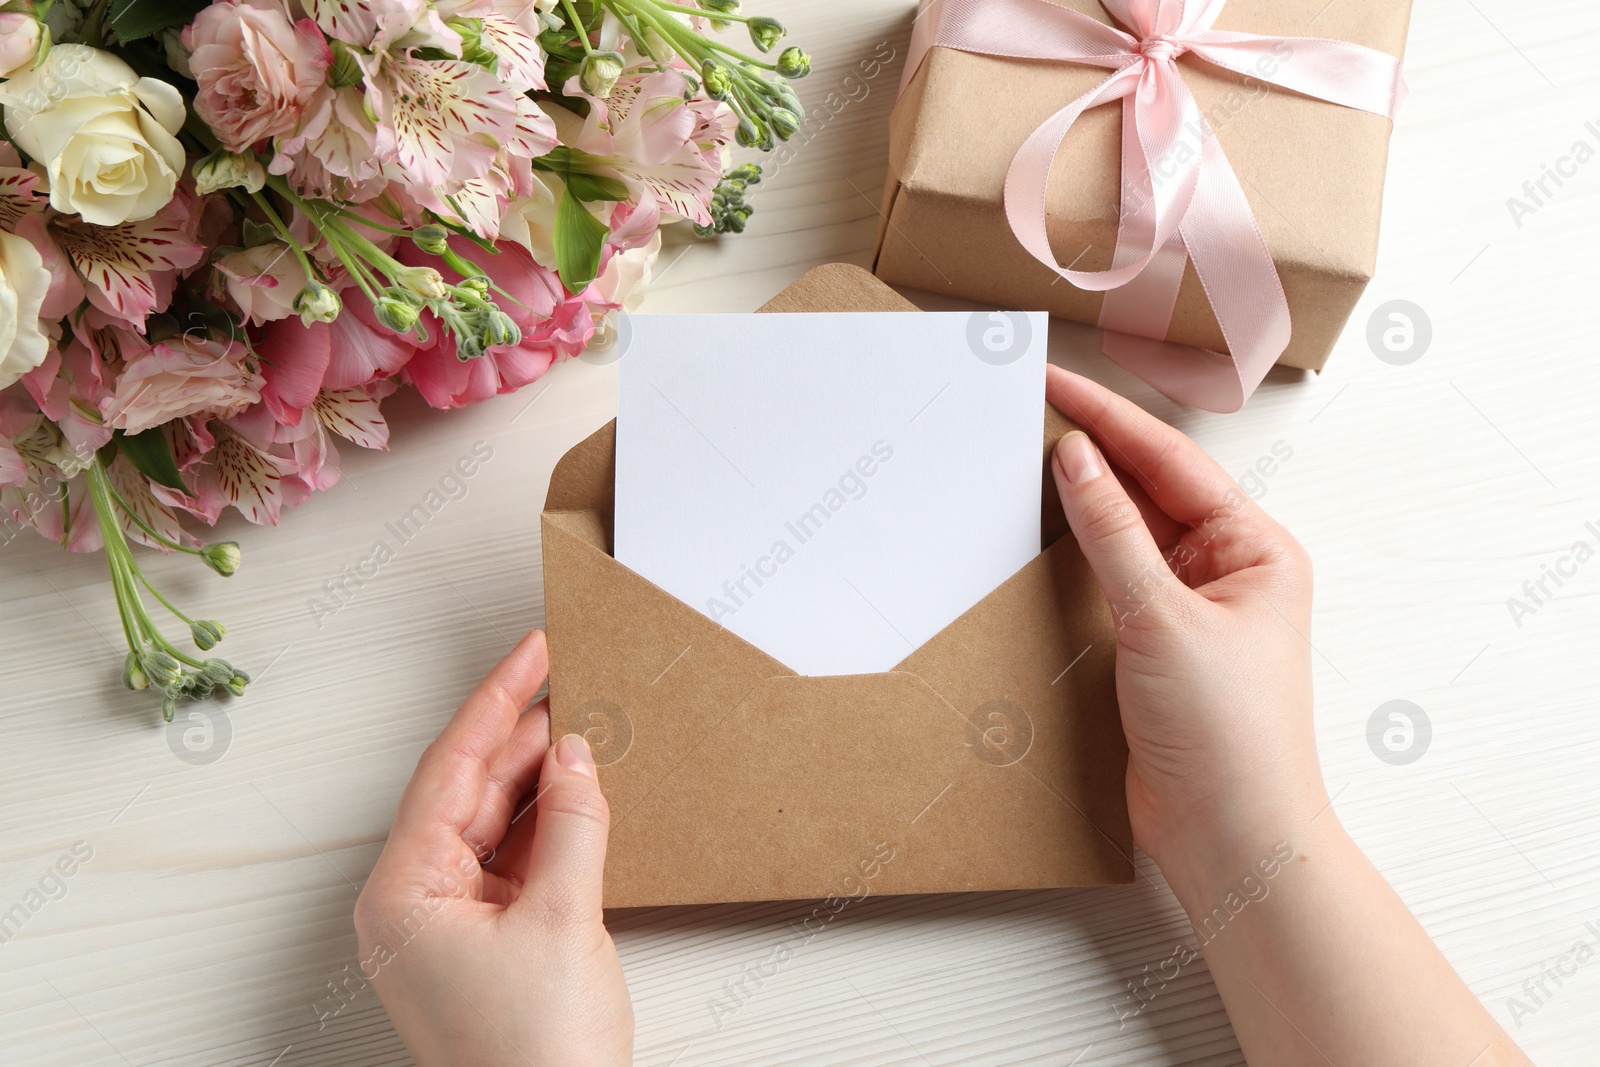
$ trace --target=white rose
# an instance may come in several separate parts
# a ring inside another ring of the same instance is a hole
[[[175,136],[187,116],[182,99],[175,87],[155,79],[139,77],[131,67],[111,54],[81,45],[64,44],[53,47],[42,65],[0,85],[6,128],[15,144],[47,169],[52,207],[63,213],[78,214],[93,225],[112,226],[150,218],[170,202],[185,165],[185,151]]]
[[[41,329],[40,310],[51,285],[51,276],[36,248],[28,240],[0,230],[0,389],[9,386],[44,361],[49,349],[49,340]]]

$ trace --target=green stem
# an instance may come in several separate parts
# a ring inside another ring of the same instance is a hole
[[[128,550],[121,526],[117,521],[107,489],[108,481],[100,460],[96,457],[87,470],[89,495],[94,504],[101,529],[105,552],[120,620],[130,651],[136,654],[143,651],[143,642],[138,635],[136,622],[128,606],[126,589],[122,581],[120,559]]]
[[[340,220],[327,220],[326,224],[336,228],[336,236],[349,242],[353,250],[374,267],[388,276],[392,284],[395,277],[408,268],[376,245],[368,238],[356,232]]]
[[[755,67],[769,71],[776,72],[777,68],[775,64],[770,64],[758,58],[750,56],[738,50],[719,41],[708,39],[704,39],[709,48],[736,58]]]
[[[158,591],[140,569],[135,574],[141,583],[171,614],[192,627],[195,621],[189,617],[177,608]]]
[[[665,10],[720,21],[746,23],[750,22],[750,17],[730,13],[712,12],[700,7],[687,7],[661,0],[657,0],[657,6]]]
[[[645,9],[646,0],[602,0],[620,18],[627,11],[656,30],[659,36],[694,69],[698,70],[705,56],[697,53],[680,38],[678,30],[688,31],[689,38],[702,44],[706,43],[705,39],[694,33],[681,23],[663,14],[658,15]]]
[[[148,535],[166,548],[198,556],[203,554],[201,550],[171,541],[154,529],[130,507],[108,478],[106,487],[112,500],[125,515]]]
[[[375,281],[360,262],[358,257],[353,257],[331,230],[333,220],[293,192],[282,176],[268,176],[267,185],[314,221],[325,240],[347,271],[371,302],[376,304],[379,298]],[[276,218],[275,211],[271,217]]]
[[[287,226],[270,202],[261,192],[254,192],[249,194],[252,200],[263,212],[288,247],[293,251],[300,262],[306,274],[308,282],[317,278],[317,273],[308,255],[295,239]]]
[[[595,50],[589,42],[587,29],[578,15],[573,0],[561,0],[563,6],[567,13],[573,28],[586,55],[595,55]]]
[[[186,655],[166,639],[145,608],[137,587],[141,583],[178,617],[189,621],[157,593],[139,569],[116,516],[109,479],[100,460],[96,457],[87,469],[90,493],[100,523],[104,545],[123,628],[131,651],[142,654],[147,644],[194,668],[203,668],[203,662]]]

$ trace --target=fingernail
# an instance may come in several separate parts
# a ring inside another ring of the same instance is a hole
[[[1104,474],[1105,468],[1098,449],[1084,432],[1073,429],[1059,441],[1056,451],[1056,456],[1069,483],[1080,484]]]
[[[557,746],[556,756],[559,763],[564,767],[592,778],[597,778],[595,764],[588,744],[582,736],[575,734],[568,734],[561,738]]]

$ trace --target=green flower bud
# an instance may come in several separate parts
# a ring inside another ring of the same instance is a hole
[[[701,76],[707,96],[715,100],[726,100],[732,89],[732,74],[727,66],[713,59],[708,58],[702,63]]]
[[[490,281],[486,276],[476,275],[462,279],[457,287],[474,293],[480,296],[486,296],[490,288]]]
[[[163,720],[168,723],[172,723],[174,716],[176,699],[181,693],[179,690],[169,690],[165,692],[163,699],[162,708]]]
[[[811,59],[808,54],[798,47],[793,46],[784,50],[780,55],[776,64],[778,72],[787,78],[802,78],[809,72]]]
[[[404,267],[392,280],[395,285],[427,300],[441,299],[448,295],[448,287],[439,271],[432,267]]]
[[[253,154],[233,153],[218,151],[196,161],[192,169],[198,194],[205,195],[232,188],[241,188],[250,193],[260,192],[264,186],[266,177],[265,169]]]
[[[761,168],[758,164],[751,162],[736,167],[728,173],[727,177],[750,185],[760,184],[761,176]]]
[[[740,146],[765,149],[770,148],[772,143],[770,134],[766,125],[761,119],[751,116],[741,118],[736,133],[736,141]]]
[[[203,547],[201,554],[203,561],[218,574],[227,577],[231,576],[237,571],[240,561],[240,550],[237,542],[225,541],[211,544]]]
[[[224,660],[214,658],[204,661],[200,674],[214,685],[226,685],[237,673],[233,667]]]
[[[776,100],[777,105],[783,107],[792,112],[800,119],[804,120],[806,112],[798,97],[786,81],[768,81],[768,85]]]
[[[191,624],[191,636],[196,647],[202,650],[207,650],[215,646],[223,637],[226,631],[224,626],[218,622],[209,620],[199,620]]]
[[[180,668],[176,659],[166,652],[157,650],[144,654],[140,664],[149,681],[162,689],[169,689],[180,677]]]
[[[242,670],[234,669],[233,675],[224,685],[233,695],[238,696],[242,695],[244,688],[250,681],[248,674]]]
[[[621,54],[614,52],[592,52],[586,54],[580,66],[580,83],[584,92],[597,98],[604,99],[609,97],[623,72],[625,62]]]
[[[416,325],[420,315],[419,309],[409,302],[385,294],[374,304],[374,314],[379,324],[398,334],[409,333]]]
[[[140,664],[138,655],[130,651],[124,661],[122,678],[124,684],[128,689],[136,691],[144,690],[149,685],[149,680]]]
[[[520,343],[523,335],[515,322],[505,313],[496,309],[489,314],[486,335],[486,347],[514,346]]]
[[[448,250],[449,231],[442,226],[435,224],[427,224],[412,232],[412,241],[418,249],[432,255],[441,255]]]
[[[204,700],[213,695],[216,683],[203,674],[190,674],[183,677],[178,688],[181,694],[196,700]]]
[[[780,140],[788,140],[798,129],[800,120],[794,113],[785,108],[778,107],[771,110],[765,116],[770,123],[773,131]]]
[[[293,307],[300,315],[303,325],[308,326],[316,322],[330,323],[337,319],[342,310],[342,301],[337,292],[320,281],[313,280],[296,296]]]
[[[775,19],[764,16],[757,16],[750,19],[746,26],[752,41],[762,53],[769,52],[786,33],[785,27]]]

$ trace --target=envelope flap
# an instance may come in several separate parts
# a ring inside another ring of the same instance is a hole
[[[1078,804],[1055,787],[1041,761],[997,755],[982,740],[990,720],[973,720],[953,707],[916,675],[898,671],[875,675],[774,678],[761,683],[719,712],[685,755],[670,766],[645,769],[623,762],[600,771],[608,796],[617,780],[650,776],[651,789],[633,805],[614,797],[606,886],[606,906],[774,899],[838,898],[876,893],[937,892],[1123,882],[1132,874],[1124,847],[1085,817]]]
[[[552,473],[544,507],[545,511],[597,511],[604,515],[608,547],[614,498],[615,462],[615,418],[569,450],[557,463]]]

